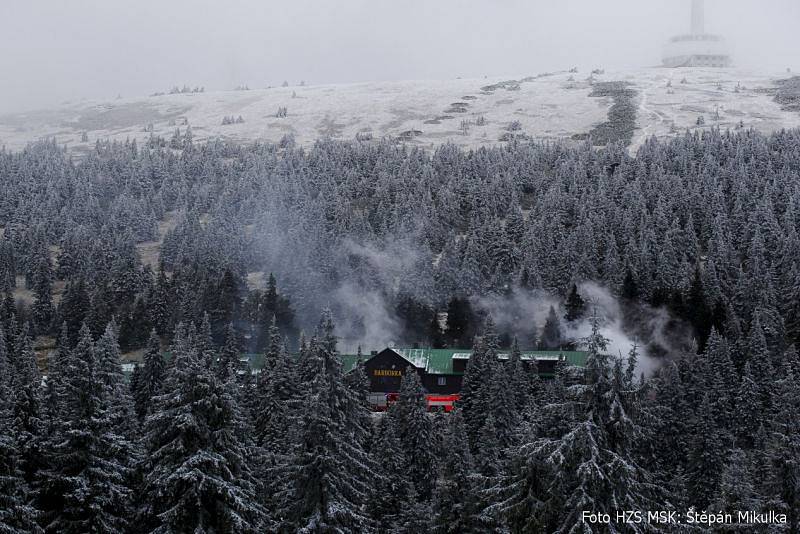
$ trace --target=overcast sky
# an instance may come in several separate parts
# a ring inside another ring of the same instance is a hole
[[[432,79],[502,75],[526,75],[573,66],[615,68],[647,67],[658,63],[665,38],[689,30],[690,0],[151,0],[0,0],[0,110],[5,112],[54,105],[66,100],[144,95],[176,85],[203,85],[208,89],[229,89],[241,83],[254,88],[303,80],[313,84],[377,80]],[[738,66],[776,72],[790,66],[800,72],[800,0],[707,0],[707,30],[727,36]]]

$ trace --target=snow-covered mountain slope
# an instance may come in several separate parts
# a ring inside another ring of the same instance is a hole
[[[627,82],[635,92],[628,105],[636,113],[631,148],[635,150],[649,135],[668,136],[690,129],[715,127],[732,128],[742,125],[764,131],[800,126],[800,113],[785,111],[774,100],[775,83],[788,75],[759,75],[732,69],[652,69],[596,74],[565,72],[514,78],[461,79],[446,81],[389,82],[294,87],[168,95],[66,104],[56,109],[0,116],[0,145],[15,150],[46,136],[77,151],[88,149],[98,139],[147,139],[152,132],[167,137],[190,124],[195,140],[219,137],[242,141],[255,140],[279,141],[285,134],[293,134],[298,144],[309,145],[322,136],[349,139],[362,135],[398,137],[426,148],[449,141],[464,146],[496,145],[518,134],[540,139],[581,139],[607,120],[615,98],[593,96],[592,82]],[[223,125],[224,118],[241,116],[244,122]],[[277,117],[280,108],[286,108],[286,117]]]

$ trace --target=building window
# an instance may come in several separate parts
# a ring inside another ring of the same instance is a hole
[[[446,377],[444,376],[441,376],[437,377],[437,384],[438,386],[442,386],[446,385]]]

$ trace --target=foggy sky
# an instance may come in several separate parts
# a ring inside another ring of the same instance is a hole
[[[690,0],[283,0],[0,0],[0,111],[7,112],[55,105],[68,100],[141,96],[182,84],[205,86],[207,90],[230,89],[242,83],[256,88],[303,80],[311,84],[410,79],[442,79],[507,75],[528,75],[575,66],[620,69],[659,65],[663,43],[671,35],[689,31]],[[707,0],[706,31],[725,35],[733,49],[735,65],[769,72],[800,69],[800,2],[796,0]]]

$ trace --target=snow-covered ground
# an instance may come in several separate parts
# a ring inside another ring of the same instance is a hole
[[[81,152],[99,139],[147,139],[150,124],[155,133],[169,138],[177,127],[191,126],[195,140],[222,137],[242,141],[261,139],[275,142],[291,132],[299,144],[308,145],[323,136],[350,140],[360,134],[406,138],[407,142],[426,147],[448,142],[470,147],[498,144],[512,122],[518,121],[522,128],[516,131],[538,139],[567,139],[585,134],[606,118],[612,99],[592,97],[588,72],[563,72],[545,75],[440,81],[387,82],[260,89],[169,95],[68,104],[56,109],[0,115],[0,145],[15,150],[46,136]],[[706,127],[733,128],[741,124],[767,132],[782,128],[800,126],[800,114],[782,111],[769,91],[786,74],[762,75],[731,69],[673,69],[651,68],[594,75],[596,81],[628,81],[638,93],[639,104],[633,150],[650,135],[665,136],[697,128],[697,117],[703,115]],[[241,115],[245,123],[221,125],[224,117]],[[288,116],[279,119],[275,113],[284,106]],[[80,141],[85,131],[89,141]],[[462,129],[462,120],[470,123]]]

